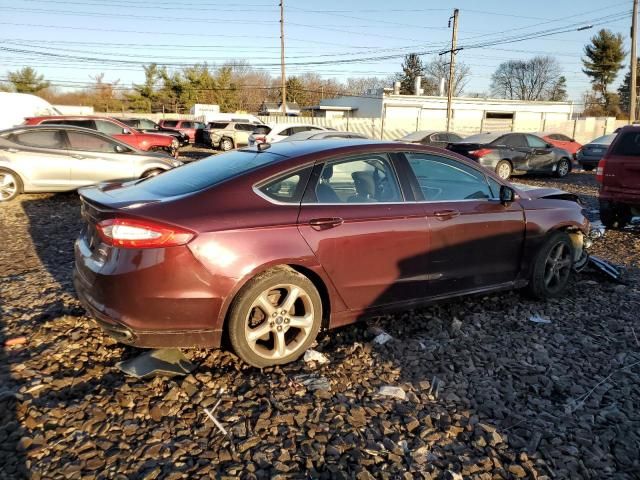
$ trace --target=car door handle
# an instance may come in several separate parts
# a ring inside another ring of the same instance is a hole
[[[336,227],[344,223],[344,219],[337,217],[331,217],[327,218],[318,218],[309,220],[309,225],[316,230],[323,230]]]
[[[78,154],[72,154],[71,156],[76,159],[85,159],[86,157],[82,155]]]
[[[448,210],[443,210],[434,212],[434,215],[437,219],[442,221],[450,219],[456,217],[460,215],[460,212],[456,210],[452,209],[446,209]]]

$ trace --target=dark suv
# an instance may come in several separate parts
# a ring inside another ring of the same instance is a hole
[[[598,164],[596,178],[600,184],[599,197],[601,222],[607,227],[612,228],[622,228],[631,221],[632,216],[640,215],[640,126],[624,126],[619,132]]]

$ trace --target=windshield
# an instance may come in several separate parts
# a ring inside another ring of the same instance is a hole
[[[618,134],[613,134],[605,135],[597,138],[591,142],[589,143],[595,144],[599,144],[610,145],[617,135]]]
[[[277,161],[285,157],[267,152],[259,152],[247,150],[239,150],[205,158],[166,172],[161,175],[150,178],[140,183],[137,187],[156,195],[167,197],[182,195],[195,192],[220,183],[255,169]]]

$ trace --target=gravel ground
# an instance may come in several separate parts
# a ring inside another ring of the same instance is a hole
[[[0,478],[305,478],[617,478],[640,478],[640,328],[638,324],[640,244],[637,231],[610,232],[593,248],[598,255],[627,266],[629,286],[615,285],[595,273],[578,274],[566,298],[545,302],[533,301],[516,292],[475,297],[384,317],[331,332],[320,339],[316,348],[331,360],[325,365],[298,363],[262,371],[242,365],[230,352],[191,350],[186,354],[200,366],[189,376],[176,379],[157,378],[146,381],[123,377],[115,364],[140,352],[111,341],[84,314],[71,288],[72,243],[80,226],[76,194],[55,195],[26,195],[0,209]],[[591,174],[571,174],[567,179],[527,178],[523,183],[557,186],[580,194],[592,209],[597,209],[595,183]],[[204,413],[222,398],[215,415],[229,433],[224,437]],[[404,400],[378,395],[379,388],[387,385],[402,388]],[[375,343],[376,326],[393,338],[382,345]],[[6,342],[25,335],[26,344],[9,346]],[[531,315],[539,315],[550,323],[530,322]]]

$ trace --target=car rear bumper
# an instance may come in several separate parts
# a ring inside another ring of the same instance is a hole
[[[78,297],[83,305],[104,331],[120,342],[140,347],[152,348],[169,347],[220,347],[222,330],[218,320],[223,298],[217,297],[207,286],[216,283],[185,247],[173,247],[173,253],[167,249],[127,250],[113,249],[104,262],[96,262],[86,241],[81,237],[76,241],[75,248],[76,259],[73,280]]]
[[[640,191],[637,189],[613,189],[606,187],[600,189],[599,196],[599,200],[602,202],[607,202],[627,205],[636,208],[640,208]]]

